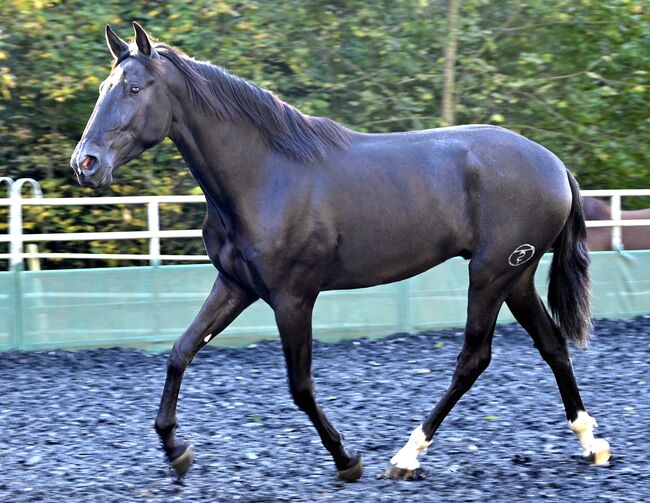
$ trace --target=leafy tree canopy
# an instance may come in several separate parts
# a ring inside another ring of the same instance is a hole
[[[126,37],[131,35],[130,20],[138,20],[155,36],[199,59],[206,59],[273,91],[308,114],[329,116],[357,130],[380,132],[437,127],[441,125],[442,59],[449,29],[446,25],[447,1],[439,0],[286,0],[278,3],[265,0],[209,0],[154,2],[114,0],[4,0],[0,5],[0,176],[38,178],[48,196],[87,196],[93,192],[77,187],[67,161],[97,98],[97,87],[110,71],[110,57],[104,43],[103,28],[108,22]],[[650,188],[650,6],[643,0],[463,0],[460,5],[454,100],[456,123],[495,123],[513,129],[555,151],[574,172],[584,188]],[[197,193],[197,189],[174,146],[167,142],[121,169],[110,193],[119,195]],[[136,208],[77,208],[33,209],[29,232],[141,229],[146,215]],[[164,228],[199,227],[201,218],[199,209],[169,207],[164,212]],[[77,244],[89,251],[129,251],[142,248],[142,243],[97,243]],[[177,253],[199,252],[200,241],[168,244]],[[47,248],[54,251],[63,244],[50,243]]]

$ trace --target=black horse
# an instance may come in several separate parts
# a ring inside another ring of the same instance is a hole
[[[153,45],[145,31],[134,22],[135,42],[129,45],[106,26],[106,41],[115,59],[112,72],[102,84],[97,104],[70,161],[81,185],[95,187],[110,185],[114,170],[168,137],[175,143],[207,198],[207,212],[203,227],[205,248],[219,273],[212,290],[194,321],[173,347],[155,427],[172,468],[181,476],[187,471],[193,458],[191,445],[176,438],[176,407],[183,374],[195,355],[251,304],[261,298],[273,308],[287,365],[289,387],[295,404],[309,416],[343,480],[356,480],[361,474],[361,456],[348,450],[316,402],[312,377],[312,309],[320,291],[367,287],[408,278],[458,255],[469,260],[468,314],[463,345],[450,388],[389,464],[387,477],[408,478],[419,465],[417,455],[428,446],[444,418],[490,363],[495,320],[504,301],[527,331],[555,375],[571,429],[577,433],[585,453],[601,464],[610,456],[607,441],[593,438],[594,419],[586,412],[572,370],[566,340],[585,347],[590,331],[590,294],[585,229],[577,183],[557,157],[542,146],[507,130],[485,124],[389,134],[360,134],[326,118],[306,116],[271,93],[210,64],[196,61],[165,44]],[[541,256],[554,248],[549,290],[550,316],[535,289],[533,279]]]

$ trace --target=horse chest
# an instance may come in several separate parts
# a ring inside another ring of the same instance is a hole
[[[221,221],[208,218],[204,224],[203,235],[205,247],[211,262],[219,272],[235,280],[240,284],[264,298],[268,297],[268,289],[259,268],[251,258],[252,254],[250,245],[245,237],[226,229]]]

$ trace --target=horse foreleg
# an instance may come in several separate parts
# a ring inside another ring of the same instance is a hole
[[[362,456],[346,451],[341,435],[329,421],[316,402],[313,381],[311,373],[312,355],[312,330],[311,319],[314,300],[307,300],[292,298],[287,298],[276,304],[274,308],[277,323],[280,334],[287,367],[289,387],[294,402],[300,409],[306,413],[314,425],[324,446],[331,454],[339,473],[339,478],[346,481],[353,481],[359,478],[362,472]]]
[[[410,479],[420,464],[417,457],[431,444],[433,436],[444,419],[458,401],[472,386],[491,361],[491,345],[498,312],[503,302],[504,290],[498,288],[498,281],[481,288],[470,283],[467,321],[465,331],[464,345],[457,359],[457,363],[450,387],[423,423],[413,431],[405,445],[391,460],[383,476],[393,479]]]
[[[610,448],[608,442],[603,439],[594,438],[593,430],[597,425],[595,420],[585,410],[575,378],[568,350],[567,342],[546,310],[536,291],[531,273],[520,280],[506,300],[508,306],[517,320],[530,335],[542,358],[547,362],[554,374],[564,405],[570,429],[576,434],[583,450],[583,455],[597,464],[605,464],[610,458]]]
[[[178,476],[185,475],[192,462],[192,448],[190,443],[178,440],[175,434],[177,425],[176,418],[177,401],[184,372],[199,350],[206,345],[225,328],[247,307],[256,300],[256,297],[233,282],[225,279],[219,274],[208,297],[191,325],[175,343],[169,356],[166,379],[157,417],[155,421],[155,427],[171,467]]]

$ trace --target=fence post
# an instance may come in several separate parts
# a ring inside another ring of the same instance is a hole
[[[10,267],[13,274],[13,341],[14,347],[21,349],[25,347],[23,328],[23,304],[21,276],[24,269],[23,244],[23,239],[22,198],[21,191],[23,186],[27,183],[31,185],[33,197],[42,198],[42,192],[39,184],[36,180],[29,178],[21,178],[10,184],[10,202],[9,223],[10,245]]]
[[[12,290],[11,288],[13,313],[12,314],[12,347],[15,349],[24,349],[23,313],[23,296],[21,280],[23,265],[19,264],[11,271],[12,277]]]
[[[23,259],[22,253],[23,249],[22,232],[22,205],[20,189],[14,190],[15,184],[11,187],[10,199],[9,218],[10,250],[10,270],[16,270],[22,265]]]
[[[160,239],[158,235],[160,229],[159,220],[159,204],[157,200],[151,200],[147,203],[148,215],[148,223],[149,231],[152,232],[149,243],[150,265],[155,266],[161,265],[160,252]]]
[[[10,268],[12,276],[12,304],[13,309],[12,318],[12,346],[16,349],[22,349],[23,345],[23,322],[21,275],[23,268],[23,262],[22,251],[23,247],[22,236],[22,204],[20,187],[16,190],[16,182],[10,184],[9,228],[10,240]]]
[[[32,193],[33,197],[42,198],[42,192],[39,183],[35,180],[31,178],[22,178],[15,181],[10,187],[10,201],[9,230],[11,242],[10,247],[10,264],[12,269],[19,268],[22,270],[23,258],[22,206],[22,198],[21,191],[24,184],[29,183],[32,188]]]
[[[611,214],[612,220],[620,221],[622,217],[621,210],[621,194],[614,194],[611,198],[612,202],[611,207]],[[622,231],[620,225],[614,225],[612,228],[612,250],[623,250],[624,246],[622,238]]]

